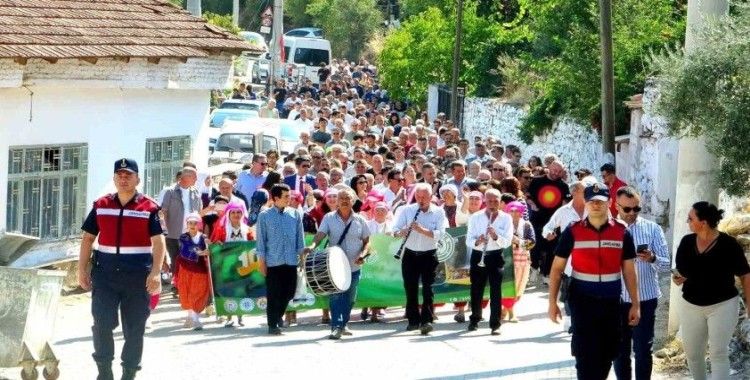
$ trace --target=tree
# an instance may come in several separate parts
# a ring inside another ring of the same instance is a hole
[[[383,21],[383,16],[376,6],[375,0],[312,0],[307,8],[307,12],[313,19],[314,24],[323,29],[325,35],[331,42],[334,55],[354,60],[358,59],[368,41],[381,26]]]
[[[289,29],[304,27],[308,27],[313,25],[313,19],[307,12],[307,8],[312,1],[313,0],[285,0],[284,6],[285,20],[285,26]]]
[[[378,62],[383,85],[389,90],[393,98],[407,98],[412,101],[421,103],[426,100],[427,87],[431,84],[449,82],[451,77],[452,52],[455,39],[455,7],[451,6],[447,11],[433,6],[403,22],[401,28],[390,32],[386,38]],[[479,16],[477,10],[478,4],[477,0],[466,0],[463,23],[462,64],[459,82],[468,89],[469,94],[488,96],[494,94],[498,91],[502,79],[496,69],[498,56],[504,52],[514,52],[520,50],[528,38],[524,29],[512,24],[499,23],[490,18]]]
[[[204,12],[202,16],[208,23],[222,28],[234,34],[238,34],[241,30],[241,29],[234,25],[232,19],[232,15],[221,15],[209,12]]]
[[[700,33],[700,38],[705,41],[700,48],[688,54],[678,50],[653,57],[652,63],[660,95],[656,102],[656,112],[668,119],[670,131],[677,136],[704,136],[708,151],[718,157],[719,165],[717,179],[718,185],[732,195],[750,195],[750,150],[742,143],[750,140],[750,60],[750,8],[746,5],[737,4],[729,16],[708,24]]]
[[[521,127],[521,137],[527,141],[549,129],[558,116],[568,116],[585,123],[590,122],[597,127],[600,117],[600,60],[597,0],[521,0],[520,4],[527,16],[522,25],[531,32],[530,49],[520,54],[515,58],[520,66],[504,73],[510,82],[521,83],[531,92],[529,114]],[[613,3],[613,42],[615,77],[616,123],[620,130],[627,129],[629,114],[623,103],[629,96],[642,91],[647,72],[648,52],[661,49],[667,44],[680,42],[684,36],[685,20],[684,3],[667,0],[620,0]]]

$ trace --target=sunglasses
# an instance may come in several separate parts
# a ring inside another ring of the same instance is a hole
[[[267,166],[269,164],[266,162],[258,162],[259,165],[263,166]]]
[[[310,168],[310,165],[301,165],[302,168]]]
[[[490,170],[500,172],[505,172],[505,169],[499,168],[493,168]]]
[[[633,212],[638,213],[642,210],[642,208],[638,206],[632,207],[625,207],[621,205],[619,205],[625,213],[629,213]]]
[[[362,184],[367,184],[367,181],[359,181],[356,183],[357,185]]]

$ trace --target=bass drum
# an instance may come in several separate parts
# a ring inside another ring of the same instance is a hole
[[[314,294],[318,296],[324,296],[343,292],[349,289],[351,282],[351,268],[347,257],[341,248],[335,246],[308,254],[305,259],[305,276],[307,284]]]

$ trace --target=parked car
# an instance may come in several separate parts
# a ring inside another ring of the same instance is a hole
[[[258,111],[254,111],[242,109],[228,108],[220,108],[215,110],[210,114],[209,131],[209,146],[214,146],[218,137],[221,133],[221,129],[224,125],[226,121],[232,120],[237,121],[242,121],[259,117]]]
[[[245,40],[250,44],[260,49],[264,53],[268,51],[268,46],[266,42],[264,37],[260,34],[255,32],[245,31],[241,31],[238,35]]]
[[[280,151],[283,156],[293,152],[294,148],[300,141],[299,137],[301,132],[309,129],[302,124],[296,121],[284,119],[281,119],[279,123],[280,125]]]
[[[285,33],[285,36],[294,37],[302,37],[319,38],[323,38],[323,33],[322,29],[318,28],[310,27],[302,28],[293,29]]]
[[[261,100],[230,99],[229,99],[226,99],[219,107],[219,109],[236,109],[254,111],[258,112],[263,105],[265,105],[265,102]]]
[[[223,127],[209,158],[209,166],[212,166],[224,163],[235,162],[245,163],[250,162],[253,156],[258,153],[264,153],[272,149],[279,150],[279,142],[280,138],[279,134],[278,119],[255,118],[242,121],[227,120]]]

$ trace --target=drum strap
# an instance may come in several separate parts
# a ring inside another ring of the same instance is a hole
[[[353,217],[347,224],[344,229],[343,232],[336,245],[340,247],[344,240],[346,236],[353,221]]]

